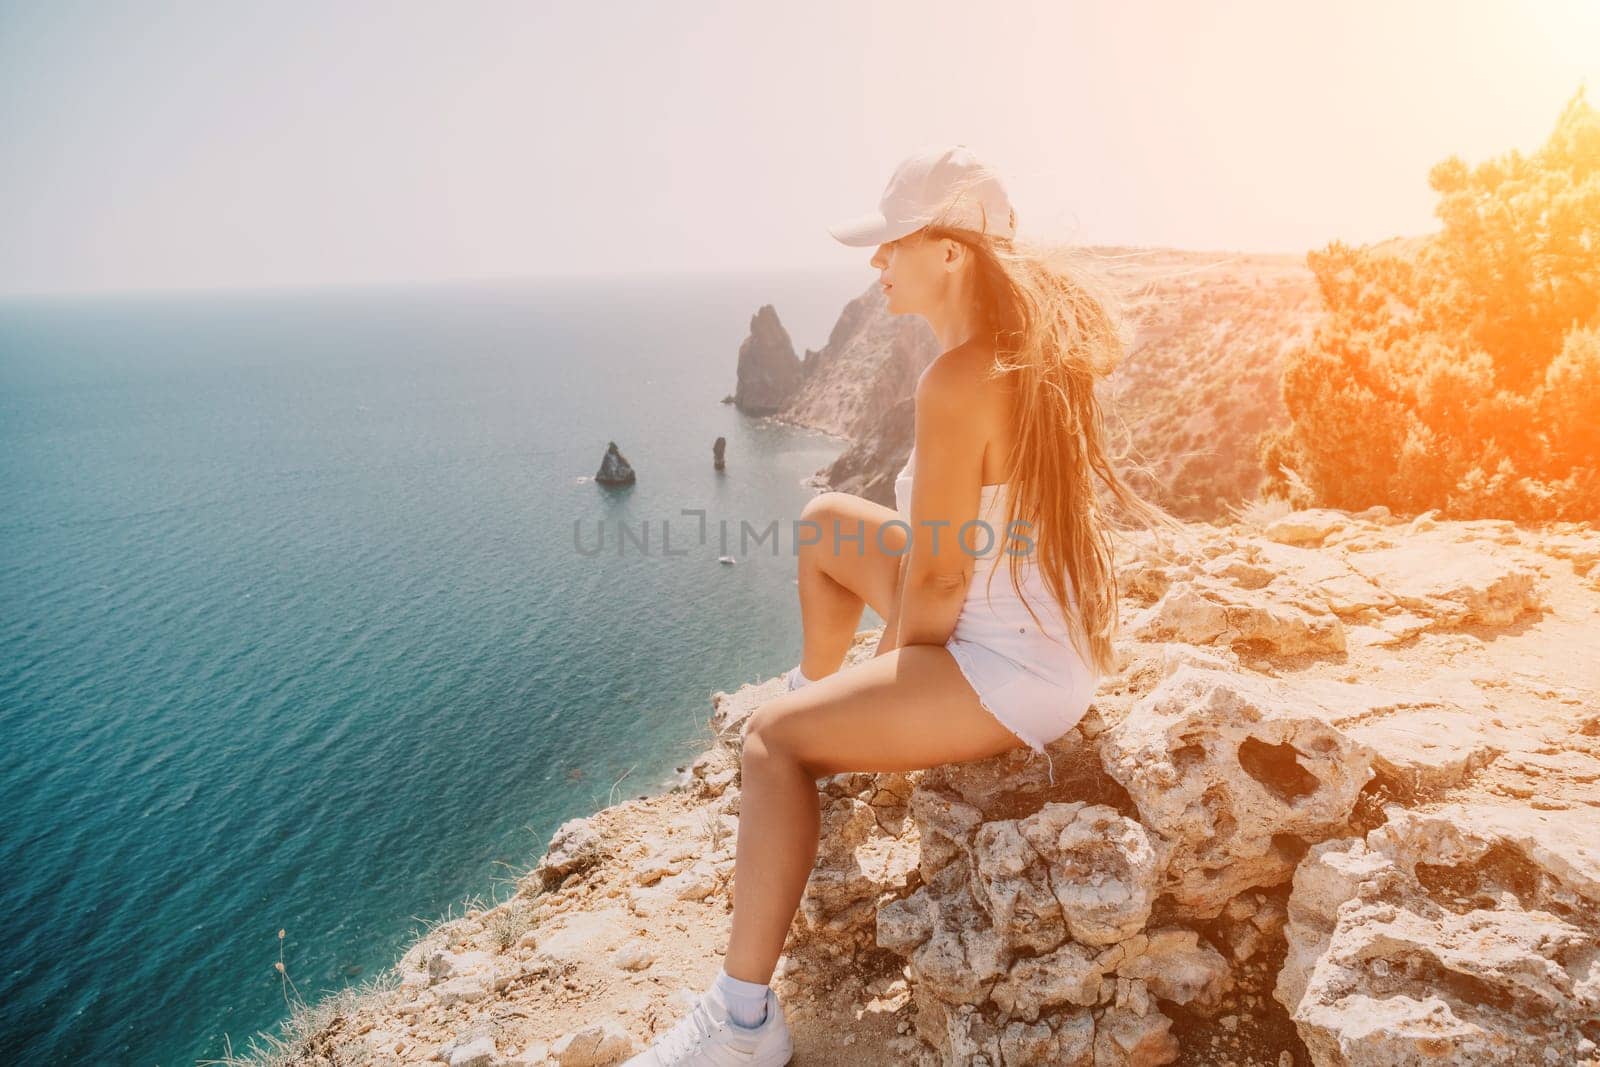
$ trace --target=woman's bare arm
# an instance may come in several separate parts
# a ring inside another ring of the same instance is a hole
[[[974,416],[974,398],[983,387],[978,350],[956,349],[934,361],[919,381],[914,400],[914,448],[916,457],[910,506],[911,542],[897,622],[897,644],[902,647],[914,644],[944,645],[954,631],[974,571],[973,554],[959,539],[964,526],[978,517],[982,494],[982,469],[987,440],[984,420]]]

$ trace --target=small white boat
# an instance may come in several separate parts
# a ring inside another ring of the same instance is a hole
[[[725,564],[731,565],[736,562],[735,557],[725,555],[718,557],[718,562]]]

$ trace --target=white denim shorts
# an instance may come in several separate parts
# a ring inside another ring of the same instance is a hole
[[[1067,670],[1050,677],[1018,662],[988,646],[954,636],[945,644],[982,706],[1038,755],[1046,757],[1050,783],[1054,785],[1053,762],[1045,746],[1061,738],[1081,721],[1093,699],[1099,679],[1086,669]]]

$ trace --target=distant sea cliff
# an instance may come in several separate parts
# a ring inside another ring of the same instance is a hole
[[[1321,310],[1313,277],[1301,256],[1108,247],[1091,249],[1118,292],[1133,335],[1124,365],[1100,387],[1113,443],[1143,467],[1129,478],[1143,493],[1181,517],[1209,522],[1254,499],[1263,479],[1255,443],[1262,431],[1282,425],[1287,415],[1278,392],[1281,366],[1290,351],[1309,337]],[[735,391],[725,399],[750,414],[839,436],[850,443],[816,478],[817,487],[852,493],[893,507],[893,480],[909,456],[913,440],[913,393],[918,376],[940,354],[937,339],[921,315],[890,315],[882,289],[874,282],[843,308],[823,348],[797,355],[776,307],[759,307],[738,354]]]

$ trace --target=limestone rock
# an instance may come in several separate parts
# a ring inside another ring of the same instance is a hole
[[[562,1067],[609,1067],[635,1051],[634,1041],[615,1020],[605,1019],[564,1035],[551,1044],[547,1056]]]
[[[1343,731],[1374,752],[1374,768],[1412,795],[1431,795],[1462,782],[1473,772],[1499,757],[1513,741],[1513,734],[1478,715],[1451,708],[1412,708],[1399,713],[1352,724]]]
[[[750,321],[750,332],[739,348],[737,367],[737,385],[734,395],[736,407],[747,414],[756,415],[772,414],[787,405],[800,383],[803,369],[787,330],[783,327],[773,306],[768,304],[760,307]]]
[[[1171,1020],[1155,1010],[1141,1015],[1125,1008],[1114,1008],[1106,1012],[1097,1020],[1094,1053],[1094,1067],[1152,1067],[1173,1062],[1180,1054],[1179,1042],[1170,1032]]]
[[[610,441],[594,479],[598,484],[622,486],[635,484],[636,473],[619,449],[615,441]]]
[[[1347,622],[1372,617],[1397,609],[1396,599],[1351,566],[1348,550],[1315,549],[1280,543],[1269,537],[1265,539],[1247,538],[1240,540],[1209,572],[1230,577],[1235,583],[1250,589],[1268,589],[1310,604],[1319,604]],[[1338,535],[1341,540],[1361,528],[1358,524],[1345,524]],[[1244,574],[1254,574],[1249,581]]]
[[[1160,676],[1164,678],[1171,675],[1184,665],[1190,665],[1219,670],[1235,670],[1239,668],[1239,656],[1230,649],[1216,647],[1204,648],[1180,642],[1167,642],[1161,646],[1160,661]]]
[[[1038,812],[1019,820],[998,820],[984,824],[974,835],[973,848],[978,899],[996,925],[1008,930],[1012,943],[1036,950],[1054,948],[1066,935],[1085,945],[1106,945],[1139,932],[1148,920],[1160,874],[1159,858],[1143,827],[1108,807],[1097,805],[1046,803]]]
[[[491,1067],[497,1056],[497,1050],[493,1039],[488,1036],[480,1036],[467,1043],[456,1047],[451,1053],[448,1060],[449,1067]]]
[[[451,1067],[491,1067],[497,1059],[497,1049],[493,1036],[481,1026],[476,1026],[441,1046],[436,1050],[432,1058],[443,1062]]]
[[[1309,679],[1297,682],[1294,689],[1301,700],[1320,709],[1324,719],[1373,752],[1374,768],[1393,786],[1413,797],[1435,794],[1462,781],[1512,747],[1529,745],[1529,738],[1519,736],[1483,697],[1480,689],[1458,672],[1443,670],[1433,672],[1405,690],[1325,679]]]
[[[1318,1066],[1448,1063],[1464,1065],[1548,1062],[1547,1049],[1574,1050],[1600,1033],[1600,839],[1589,814],[1452,804],[1435,812],[1408,812],[1392,806],[1387,822],[1360,839],[1331,841],[1314,848],[1296,875],[1289,908],[1289,954],[1274,994],[1292,1015]]]
[[[512,1055],[505,1060],[503,1067],[547,1067],[552,1062],[550,1058],[550,1042],[541,1040],[535,1040],[526,1045],[520,1053]]]
[[[1540,550],[1554,557],[1570,561],[1577,575],[1587,575],[1600,561],[1600,531],[1596,531],[1593,524],[1567,523],[1550,523],[1535,546]]]
[[[430,989],[440,1007],[448,1008],[460,1002],[473,1003],[484,999],[490,995],[492,976],[485,974],[474,974],[451,978]]]
[[[1297,511],[1269,523],[1263,534],[1270,539],[1287,544],[1304,544],[1319,545],[1332,533],[1348,528],[1352,523],[1352,519],[1346,512],[1334,509],[1316,508]]]
[[[654,885],[665,877],[678,874],[693,861],[700,851],[697,843],[686,841],[669,847],[654,837],[647,841],[648,850],[645,857],[634,866],[634,877],[638,884],[644,886]]]
[[[1129,622],[1130,635],[1146,641],[1176,640],[1198,645],[1211,644],[1257,646],[1281,655],[1311,652],[1341,652],[1346,646],[1343,623],[1324,605],[1292,591],[1248,590],[1228,581],[1205,577],[1174,584],[1156,603]]]
[[[1036,1020],[1047,1011],[1068,1006],[1092,1007],[1111,998],[1115,985],[1107,980],[1111,961],[1087,946],[1068,941],[1052,951],[1019,959],[994,986],[989,994],[996,1005],[1007,1014],[1030,1021]]]
[[[1448,536],[1416,536],[1393,548],[1349,554],[1350,566],[1390,594],[1404,607],[1451,626],[1468,623],[1503,625],[1538,607],[1537,572],[1526,563],[1486,548],[1462,542],[1456,529]]]
[[[635,939],[626,943],[612,955],[612,963],[620,969],[627,971],[639,971],[647,968],[655,961],[655,951],[646,941]]]
[[[1346,824],[1361,788],[1372,775],[1370,752],[1330,726],[1290,690],[1264,678],[1185,665],[1166,678],[1102,739],[1101,758],[1107,772],[1127,789],[1145,826],[1161,839],[1168,854],[1164,889],[1184,917],[1212,918],[1241,890],[1288,881],[1308,841],[1323,841]]]
[[[1242,962],[1253,958],[1267,946],[1269,942],[1278,939],[1287,921],[1286,894],[1252,892],[1241,893],[1226,905],[1219,921],[1222,942],[1235,962]]]
[[[1216,949],[1201,941],[1197,931],[1180,927],[1162,927],[1148,931],[1145,951],[1120,963],[1115,971],[1119,977],[1142,981],[1152,995],[1187,1007],[1207,1009],[1216,1005],[1232,982],[1228,962]]]
[[[842,955],[873,946],[880,904],[904,896],[912,884],[919,864],[918,837],[910,819],[908,797],[910,788],[903,776],[844,776],[830,787],[844,795],[824,794],[820,842],[816,863],[801,901],[799,921],[822,950],[832,955]],[[850,794],[849,788],[861,789],[860,794]]]
[[[922,909],[923,914],[915,927],[928,929],[930,935],[910,951],[910,967],[913,980],[946,1003],[980,1006],[987,1002],[995,980],[1008,971],[1014,955],[971,896],[952,885],[920,888],[908,900],[908,905]]]
[[[876,944],[907,957],[916,1031],[948,1064],[1167,1063],[1175,1052],[1169,1021],[1156,1009],[1156,996],[1203,1009],[1225,985],[1226,962],[1191,931],[1163,928],[1155,940],[1145,934],[1161,874],[1161,855],[1142,825],[1108,805],[1057,802],[1008,793],[987,819],[982,808],[954,794],[958,776],[978,779],[970,791],[982,795],[991,788],[982,764],[919,777],[908,806],[923,848],[922,884],[904,898],[888,901],[877,910]],[[1144,975],[1162,969],[1159,994],[1142,978],[1118,975],[1120,965]],[[1156,955],[1143,964],[1131,963],[1155,944]]]
[[[540,936],[531,958],[536,961],[554,965],[579,963],[592,957],[592,946],[618,940],[626,936],[627,925],[617,913],[605,910],[563,913],[541,925]]]
[[[1094,1055],[1094,1021],[1087,1011],[1075,1011],[1063,1017],[1029,1023],[1013,1020],[997,1026],[972,1007],[963,1006],[946,1015],[946,1063],[1006,1067],[1036,1064],[1062,1065],[1066,1067],[1092,1067],[1096,1062]]]
[[[702,797],[719,797],[739,779],[738,751],[728,744],[717,744],[700,754],[690,765],[690,776],[695,794]]]
[[[560,884],[569,875],[587,870],[600,861],[604,854],[601,840],[588,818],[572,818],[561,824],[554,833],[545,853],[536,868],[537,875],[546,888]]]
[[[441,982],[450,978],[483,972],[494,966],[495,958],[490,953],[483,951],[456,953],[442,951],[434,953],[427,961],[427,970],[430,985]]]

